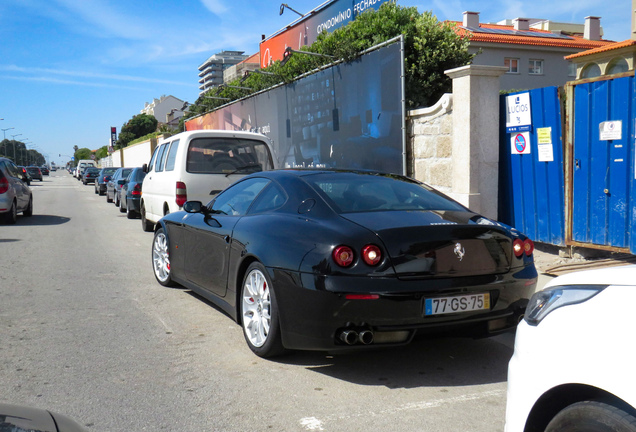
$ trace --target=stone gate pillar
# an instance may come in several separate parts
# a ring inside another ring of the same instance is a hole
[[[474,211],[496,220],[498,214],[499,125],[499,77],[507,71],[506,67],[469,65],[445,71],[452,80],[453,102],[452,187],[451,197]]]

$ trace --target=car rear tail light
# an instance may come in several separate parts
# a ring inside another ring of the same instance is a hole
[[[534,244],[532,240],[528,239],[527,239],[523,242],[524,250],[526,256],[530,256],[533,253],[534,249]]]
[[[0,194],[2,194],[7,192],[9,187],[9,183],[7,179],[3,176],[0,179]]]
[[[382,257],[381,250],[376,246],[371,244],[365,246],[362,250],[362,255],[364,262],[370,266],[375,266],[381,261]]]
[[[516,257],[521,257],[525,253],[527,257],[533,254],[534,248],[534,244],[531,239],[526,239],[523,241],[520,239],[516,239],[513,243],[513,250]]]
[[[141,196],[141,186],[138,182],[133,188],[131,194],[131,195],[136,196]]]
[[[348,300],[370,300],[379,299],[379,295],[375,294],[346,294],[345,297]]]
[[[354,257],[353,251],[350,247],[341,245],[337,247],[333,250],[332,256],[334,260],[339,266],[343,267],[347,267],[351,265],[353,261]]]
[[[180,208],[184,205],[187,200],[187,191],[185,183],[181,182],[176,182],[176,203]]]

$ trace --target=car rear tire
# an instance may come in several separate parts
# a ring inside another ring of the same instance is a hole
[[[26,209],[23,212],[23,216],[27,217],[31,217],[33,214],[33,201],[32,197],[30,197],[29,202]]]
[[[573,404],[560,411],[550,422],[544,432],[636,432],[636,417],[614,406],[602,402],[590,401],[586,401]]]
[[[108,195],[108,191],[106,191],[106,199],[107,203],[112,203],[113,201],[113,199],[111,199],[109,193]]]
[[[9,212],[4,215],[4,220],[6,224],[15,224],[17,221],[17,208],[15,202],[13,202],[11,207],[9,210]]]
[[[120,199],[118,197],[117,193],[115,193],[113,194],[114,198],[114,203],[116,207],[119,207],[120,205]]]
[[[272,283],[264,266],[258,262],[254,262],[248,268],[242,286],[240,305],[241,309],[241,320],[245,339],[250,349],[257,355],[264,358],[273,357],[284,353],[279,322],[277,304],[275,300]]]
[[[119,202],[119,209],[120,213],[124,213],[126,212],[126,208],[123,207],[123,204],[124,200],[120,200],[122,199],[118,200]]]
[[[158,282],[162,285],[168,287],[173,286],[176,284],[171,280],[170,271],[169,246],[168,239],[162,227],[155,232],[152,249],[152,261],[154,274]]]
[[[145,232],[149,232],[153,231],[154,226],[151,222],[147,221],[146,216],[145,204],[142,203],[140,211],[141,218],[142,228]]]

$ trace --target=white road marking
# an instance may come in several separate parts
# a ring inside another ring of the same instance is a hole
[[[359,417],[385,416],[407,411],[416,411],[439,407],[445,405],[470,401],[493,397],[499,397],[505,394],[506,390],[502,389],[464,395],[443,399],[410,403],[399,406],[384,409],[379,411],[361,412],[346,415],[334,416],[329,416],[321,420],[314,417],[305,417],[300,420],[300,425],[308,431],[323,431],[325,423],[346,420]]]

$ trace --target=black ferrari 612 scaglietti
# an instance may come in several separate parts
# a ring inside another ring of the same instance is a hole
[[[424,184],[402,176],[367,172],[319,170],[279,170],[252,174],[231,185],[206,205],[196,201],[186,202],[184,210],[167,215],[157,223],[152,249],[152,264],[158,283],[167,286],[177,283],[214,302],[242,325],[247,343],[254,353],[265,358],[283,353],[286,349],[331,351],[406,344],[417,334],[448,332],[485,336],[515,328],[537,283],[532,241],[515,229],[475,213]]]

